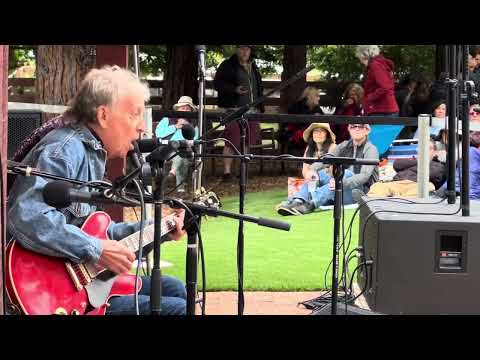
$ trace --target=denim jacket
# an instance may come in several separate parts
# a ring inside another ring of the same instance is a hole
[[[79,227],[90,213],[96,210],[95,206],[87,204],[73,203],[67,208],[57,210],[44,202],[42,192],[44,185],[50,180],[37,176],[26,177],[18,175],[9,195],[8,202],[8,231],[22,246],[30,250],[51,256],[67,258],[75,262],[98,261],[102,251],[102,241],[83,232]],[[33,147],[23,161],[23,165],[28,165],[44,172],[81,181],[94,181],[103,180],[105,172],[106,158],[106,153],[101,144],[85,125],[71,125],[51,131]],[[108,229],[110,239],[118,240],[139,230],[139,223],[112,223]]]

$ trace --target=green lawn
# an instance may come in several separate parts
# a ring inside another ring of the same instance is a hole
[[[247,194],[246,199],[245,214],[266,217],[288,221],[292,225],[289,232],[262,227],[251,223],[245,223],[245,239],[244,290],[284,291],[315,290],[324,289],[324,273],[328,264],[332,257],[333,215],[332,211],[320,212],[303,216],[282,217],[275,212],[274,207],[286,197],[286,189]],[[232,219],[210,217],[202,222],[202,236],[204,245],[206,268],[207,290],[237,290],[237,267],[236,255],[238,222]],[[185,242],[167,242],[162,247],[161,258],[175,265],[162,271],[185,280],[185,259],[186,249]],[[238,212],[238,196],[222,199],[224,210]],[[353,225],[352,249],[358,243],[358,218]],[[345,227],[347,227],[354,210],[346,210]],[[327,279],[327,287],[332,282],[330,273]],[[356,267],[356,261],[351,261],[350,268]],[[199,270],[198,284],[202,283]]]

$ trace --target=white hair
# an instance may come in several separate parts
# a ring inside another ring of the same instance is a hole
[[[71,121],[84,123],[95,122],[97,109],[100,106],[114,106],[120,96],[131,94],[140,94],[147,103],[150,98],[150,92],[147,84],[140,81],[134,73],[126,69],[121,68],[117,66],[105,66],[100,69],[93,69],[89,71],[80,85],[79,90],[70,103],[66,114],[71,116]]]
[[[360,59],[365,59],[367,60],[371,58],[380,54],[380,50],[378,45],[358,45],[356,49],[356,56]]]

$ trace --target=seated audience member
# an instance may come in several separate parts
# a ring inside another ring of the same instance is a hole
[[[317,114],[322,115],[324,114],[322,110],[319,106],[320,95],[318,89],[314,87],[308,87],[304,89],[301,97],[292,105],[288,108],[288,114],[311,115]],[[280,141],[287,143],[288,148],[286,152],[300,155],[304,152],[305,146],[303,139],[303,133],[307,126],[305,124],[291,123],[282,124]]]
[[[318,181],[312,187],[311,182],[304,183],[299,192],[292,196],[285,205],[278,209],[278,213],[284,216],[291,215],[298,215],[307,214],[322,206],[333,204],[334,196],[335,182],[332,174],[331,167],[322,169],[318,171],[322,166],[313,163],[312,169],[317,171]],[[371,127],[367,124],[349,124],[349,131],[351,139],[340,144],[333,150],[332,155],[339,157],[354,157],[360,159],[378,159],[378,150],[368,140],[368,135]],[[354,203],[354,196],[356,197],[369,191],[369,186],[378,180],[378,169],[376,165],[355,165],[345,170],[343,181],[343,196],[344,204],[350,204]]]
[[[480,123],[480,105],[478,104],[473,104],[475,105],[471,105],[469,112],[469,118],[471,123]]]
[[[362,104],[364,92],[362,86],[356,83],[350,83],[347,87],[343,96],[344,101],[340,107],[335,110],[335,115],[352,116],[357,116],[361,115],[362,109]],[[346,140],[350,140],[350,137],[347,124],[331,124],[331,128],[337,138],[337,143],[340,143]]]
[[[405,197],[417,197],[417,172],[418,166],[417,159],[397,159],[393,164],[393,168],[397,173],[391,182],[379,182],[372,185],[368,194],[368,196],[379,197],[394,197],[398,196]],[[435,158],[435,148],[433,140],[430,141],[429,154],[430,163],[429,172],[429,191],[433,191],[440,188],[446,180],[446,166]]]
[[[332,153],[336,146],[335,143],[335,135],[330,128],[328,123],[313,123],[303,132],[303,139],[308,144],[303,157],[315,157],[319,158],[328,153]],[[323,168],[323,163],[316,164],[316,171],[312,168],[313,164],[303,163],[302,174],[304,179],[308,180],[312,179],[312,176],[316,176],[316,172],[322,168]]]
[[[431,116],[440,119],[446,119],[446,104],[445,100],[438,100],[431,105],[433,112],[432,110]],[[440,131],[445,127],[441,127],[431,126],[430,129],[430,134],[431,138],[439,136]],[[416,132],[415,131],[414,139],[418,139],[418,135],[419,133],[418,128]]]
[[[470,188],[469,199],[476,200],[480,199],[480,131],[475,131],[470,133],[469,162],[469,176]],[[460,179],[461,175],[461,163],[457,162],[455,185],[457,195],[461,193],[461,183]],[[435,194],[440,197],[445,197],[447,188],[447,183],[444,183],[442,187]]]
[[[182,129],[184,124],[190,124],[190,122],[186,119],[181,118],[175,119],[164,117],[158,124],[155,131],[155,135],[163,140],[185,140],[182,134]],[[185,184],[183,184],[187,177],[189,168],[192,160],[180,157],[179,154],[172,159],[172,165],[168,177],[172,179],[176,179],[177,192],[185,192]],[[197,107],[193,103],[191,97],[183,95],[173,107],[174,111],[196,111]],[[195,135],[194,139],[198,139],[199,134],[198,131],[198,127],[195,127]]]
[[[332,153],[336,146],[335,143],[335,136],[327,123],[313,123],[304,131],[303,135],[304,141],[308,144],[303,157],[314,157],[319,158],[328,153]],[[302,169],[302,175],[306,182],[309,182],[315,185],[318,180],[317,172],[324,167],[324,163],[320,163],[310,164],[304,163]],[[277,206],[277,211],[282,207],[289,204],[289,200],[285,201]]]

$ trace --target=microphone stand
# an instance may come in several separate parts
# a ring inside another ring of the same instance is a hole
[[[188,238],[187,242],[186,265],[186,282],[187,298],[186,311],[187,315],[195,315],[196,305],[198,262],[198,244],[199,240],[198,231],[200,231],[201,221],[201,216],[194,214],[195,218],[190,220],[197,222],[198,228],[194,226],[187,227],[187,234]],[[198,92],[198,121],[199,137],[203,135],[204,104],[205,82],[205,45],[198,45],[195,47],[198,54],[198,79],[199,83]],[[193,162],[195,167],[192,175],[194,196],[199,193],[202,185],[202,177],[203,163],[201,157],[196,157]],[[201,154],[204,148],[201,143],[198,148]],[[205,283],[201,285],[205,288]]]
[[[455,204],[456,198],[455,180],[456,166],[456,131],[457,109],[457,66],[456,45],[449,45],[449,72],[448,79],[446,80],[448,87],[448,96],[447,94],[448,103],[447,107],[448,113],[448,138],[447,167],[448,171],[447,178],[447,190],[448,204]],[[466,137],[468,142],[468,133]]]
[[[461,191],[462,216],[470,216],[470,199],[469,195],[470,189],[469,166],[469,151],[470,143],[469,139],[470,129],[469,111],[471,92],[471,84],[469,81],[468,58],[469,52],[469,45],[463,45],[462,48],[463,65],[462,74],[463,84],[461,96],[462,102],[462,134],[465,134],[462,143],[462,160]]]
[[[164,172],[165,171],[164,166],[165,161],[175,155],[176,151],[167,145],[168,146],[161,146],[148,155],[145,160],[149,163],[151,167],[154,208],[154,236],[153,249],[154,253],[153,266],[151,274],[151,288],[150,299],[151,315],[160,315],[161,309],[161,302],[162,284],[160,264],[161,244],[162,243],[161,234],[162,205],[164,194],[163,190]]]

